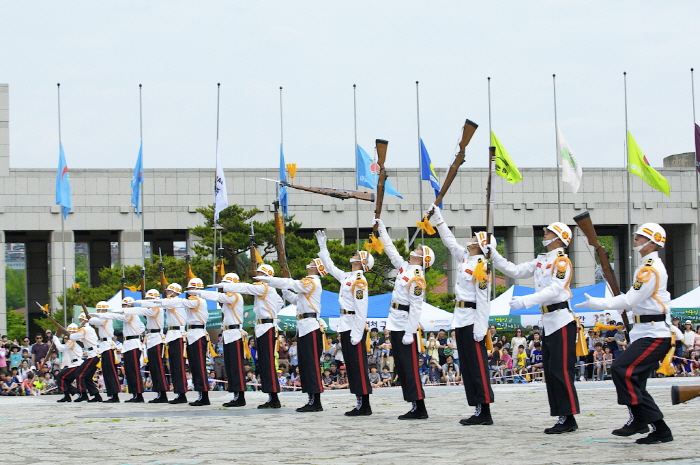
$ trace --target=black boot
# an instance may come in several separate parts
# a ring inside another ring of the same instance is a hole
[[[466,419],[460,420],[460,424],[465,426],[474,425],[492,425],[493,421],[490,412],[490,404],[477,404],[474,415]]]
[[[612,431],[613,435],[626,437],[642,433],[648,433],[650,430],[645,420],[644,421],[643,411],[639,405],[628,406],[630,418],[623,427]]]
[[[118,395],[119,394],[115,394],[108,399],[108,400],[102,402],[105,403],[120,403],[120,401]]]
[[[372,415],[371,407],[369,401],[369,395],[356,395],[357,400],[357,404],[355,408],[345,413],[346,416],[367,416]]]
[[[99,402],[103,402],[103,400],[100,394],[98,393],[96,393],[92,398],[87,401],[90,403]]]
[[[323,411],[323,408],[321,404],[320,397],[320,392],[315,394],[308,394],[308,403],[301,407],[296,409],[297,412],[314,412]]]
[[[202,391],[199,393],[199,397],[196,401],[188,403],[191,406],[205,406],[210,405],[210,402],[208,396],[208,392],[206,391]]]
[[[223,404],[223,407],[241,407],[246,405],[246,403],[243,390],[239,392],[235,393],[234,394],[234,398],[230,401]]]
[[[78,398],[73,401],[76,402],[82,402],[90,400],[87,394],[88,393],[83,392],[81,392]]]
[[[176,404],[187,403],[187,399],[185,394],[183,393],[179,393],[174,399],[169,401],[168,403],[171,404]]]
[[[143,397],[141,393],[137,393],[130,399],[124,402],[127,403],[143,403],[145,402]]]
[[[663,420],[659,420],[652,423],[652,432],[646,437],[637,439],[635,442],[639,444],[650,444],[670,442],[674,440],[670,429]]]
[[[574,415],[570,415],[566,416],[560,416],[558,421],[553,427],[545,429],[544,432],[546,434],[560,434],[577,430],[578,426],[576,421]]]
[[[398,417],[399,420],[428,419],[427,409],[426,411],[424,400],[418,400],[412,403],[412,408],[406,413]]]
[[[72,402],[72,400],[70,394],[66,393],[64,393],[64,397],[56,401],[59,402]]]
[[[163,391],[159,392],[157,397],[149,401],[148,403],[168,403],[168,400],[166,391]]]
[[[257,407],[259,409],[265,409],[269,408],[276,409],[281,408],[281,404],[279,400],[278,395],[277,393],[271,393],[267,394],[269,395],[268,401],[262,404]]]

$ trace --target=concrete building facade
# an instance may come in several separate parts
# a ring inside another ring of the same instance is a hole
[[[51,301],[55,306],[63,286],[63,252],[65,244],[66,279],[69,287],[74,281],[75,242],[88,242],[91,274],[110,263],[110,244],[118,241],[120,263],[130,265],[142,263],[141,221],[130,206],[132,169],[70,169],[73,209],[65,222],[65,234],[61,230],[60,207],[55,205],[55,169],[10,168],[8,84],[0,84],[0,244],[25,243],[27,303]],[[691,290],[698,284],[697,210],[695,172],[692,165],[658,169],[671,184],[671,197],[652,189],[636,176],[631,176],[631,227],[650,221],[661,223],[668,232],[668,244],[663,254],[669,271],[669,288],[674,297]],[[600,235],[614,236],[617,274],[623,289],[629,286],[626,171],[622,168],[584,168],[581,188],[575,196],[562,186],[561,221],[570,225],[575,234],[569,252],[576,269],[573,287],[594,283],[594,257],[575,227],[574,216],[588,209]],[[144,226],[153,250],[172,250],[173,241],[193,241],[187,229],[201,224],[203,218],[195,209],[213,203],[213,167],[206,169],[144,169]],[[512,186],[497,176],[495,215],[496,235],[505,239],[507,258],[516,262],[531,260],[543,226],[558,219],[556,170],[552,168],[523,168],[522,181]],[[459,240],[465,242],[485,224],[486,170],[465,167],[460,172],[444,201],[443,215]],[[331,239],[355,240],[356,203],[289,189],[289,211],[307,229],[325,229]],[[420,202],[418,169],[387,169],[393,184],[405,198],[386,196],[382,216],[393,238],[409,237],[432,198],[432,191],[424,186],[423,207]],[[225,169],[230,203],[263,210],[255,219],[261,221],[270,220],[276,185],[261,178],[277,178],[277,169]],[[355,189],[355,174],[352,168],[320,169],[298,169],[294,182],[299,185]],[[359,202],[360,227],[369,228],[373,216],[374,204]],[[0,276],[0,334],[5,333],[5,273]],[[467,157],[486,156],[487,148],[467,147]],[[453,281],[455,263],[447,263],[448,275]],[[531,286],[531,280],[514,281],[507,282]],[[0,254],[0,266],[5,267],[4,254]],[[28,303],[30,318],[35,312]],[[392,166],[390,150],[387,165]]]

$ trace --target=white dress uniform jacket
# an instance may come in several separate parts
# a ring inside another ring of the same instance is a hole
[[[89,324],[79,328],[75,333],[70,335],[70,340],[74,342],[79,342],[82,344],[84,353],[87,355],[87,358],[93,358],[98,355],[97,348],[99,340],[96,332]]]
[[[53,342],[56,347],[63,355],[63,363],[64,367],[73,367],[80,366],[83,362],[82,355],[84,350],[75,342],[70,340],[67,344],[62,344],[59,338],[54,335],[53,338]]]
[[[140,300],[133,303],[139,305],[140,303],[141,307],[134,307],[125,309],[124,314],[127,315],[135,315],[144,316],[146,319],[146,328],[148,332],[146,336],[146,348],[148,349],[164,342],[163,330],[165,317],[164,316],[165,311],[159,304],[146,300]],[[158,332],[152,333],[149,330],[158,330]]]
[[[272,289],[265,283],[260,282],[255,284],[241,283],[228,283],[223,286],[224,291],[234,293],[247,294],[255,296],[254,303],[254,312],[257,320],[266,319],[276,319],[278,311],[282,308],[283,302],[281,298],[274,289]],[[276,326],[272,323],[265,323],[259,324],[255,324],[255,336],[259,338],[269,330]]]
[[[193,295],[186,298],[174,298],[156,301],[165,308],[171,309],[180,308],[184,309],[185,313],[185,322],[187,326],[186,334],[188,343],[194,342],[207,335],[206,329],[206,325],[208,318],[208,313],[207,304],[205,300],[199,297]],[[203,325],[205,328],[191,328],[192,325]]]
[[[315,275],[311,275],[299,280],[295,280],[288,278],[278,278],[274,277],[266,278],[265,282],[272,287],[282,289],[283,298],[291,303],[296,305],[296,312],[297,316],[308,313],[313,313],[318,316],[315,318],[306,318],[297,320],[297,331],[299,336],[304,336],[320,328],[320,324],[318,318],[320,318],[322,286],[319,276]]]
[[[357,271],[345,272],[337,268],[330,258],[330,254],[326,248],[322,248],[319,253],[319,257],[328,272],[338,280],[340,284],[339,300],[341,311],[339,327],[338,332],[351,331],[351,343],[356,346],[362,339],[365,329],[368,307],[368,286],[362,270]],[[343,310],[356,312],[354,314],[343,314]]]
[[[89,320],[89,324],[97,328],[97,332],[99,337],[98,348],[98,353],[101,354],[105,351],[112,349],[116,347],[113,340],[114,333],[112,320],[98,317],[91,317]]]
[[[537,258],[531,261],[516,265],[500,256],[494,257],[494,267],[510,277],[516,279],[521,279],[534,276],[535,293],[522,297],[526,308],[536,305],[545,306],[567,301],[571,298],[571,292],[569,286],[573,272],[571,264],[567,257],[563,248],[557,248],[544,254],[539,254]],[[550,334],[560,329],[574,320],[574,313],[569,309],[565,308],[542,314],[542,320],[545,334]]]
[[[140,338],[127,339],[127,337],[136,336],[140,336],[145,330],[145,326],[141,321],[139,317],[135,315],[128,315],[121,313],[108,312],[99,314],[99,318],[124,321],[123,330],[124,340],[122,344],[121,353],[123,354],[133,350],[142,348]]]
[[[226,344],[239,340],[242,336],[243,312],[243,299],[240,293],[207,291],[198,291],[197,295],[202,298],[207,300],[219,302],[221,305],[223,316],[222,325],[225,326],[241,325],[241,328],[235,329],[228,329],[223,331],[223,341]]]

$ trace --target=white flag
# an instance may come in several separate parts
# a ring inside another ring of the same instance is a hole
[[[218,221],[220,212],[229,206],[228,202],[226,185],[224,171],[221,164],[217,146],[216,161],[216,170],[214,190],[215,191],[214,206],[214,222]]]
[[[582,177],[582,168],[577,162],[567,142],[561,132],[557,125],[558,145],[558,151],[559,155],[562,159],[562,180],[570,185],[572,193],[576,194],[580,186]]]

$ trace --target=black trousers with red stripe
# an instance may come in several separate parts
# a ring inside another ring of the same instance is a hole
[[[563,416],[579,414],[580,410],[576,389],[574,384],[576,357],[575,345],[577,328],[576,322],[573,321],[551,334],[544,334],[542,349],[543,365],[551,416]]]
[[[261,380],[261,391],[267,393],[278,393],[281,391],[275,367],[275,345],[276,341],[275,337],[276,333],[272,327],[261,336],[256,338],[257,360],[258,365],[257,370]]]
[[[478,342],[474,340],[473,333],[473,325],[467,326],[455,329],[455,334],[459,356],[459,364],[467,399],[470,406],[475,406],[479,404],[489,404],[494,402],[494,394],[490,382],[488,356],[485,344],[485,338]]]
[[[133,349],[122,353],[122,361],[124,366],[125,376],[127,381],[128,389],[130,394],[138,394],[143,393],[143,380],[141,374],[140,367],[141,349]]]
[[[101,360],[96,356],[83,361],[83,364],[79,367],[77,377],[76,375],[77,385],[77,389],[79,393],[89,392],[92,396],[100,393],[93,379],[93,377],[96,371],[98,362]]]
[[[390,336],[394,361],[394,368],[400,382],[405,401],[412,402],[425,399],[425,396],[418,370],[418,351],[415,334],[413,342],[409,345],[404,345],[402,341],[405,331],[391,331]]]
[[[183,394],[187,392],[187,384],[184,355],[184,342],[181,337],[168,342],[168,356],[169,370],[173,387],[173,392],[177,394]]]
[[[121,388],[115,363],[115,353],[114,348],[101,353],[100,357],[101,361],[101,369],[106,389],[106,393],[110,397],[120,392]]]
[[[77,388],[72,385],[73,381],[76,380],[79,372],[80,366],[76,366],[74,367],[66,367],[61,370],[56,377],[57,386],[59,390],[65,394],[72,395],[77,392]]]
[[[158,344],[147,349],[148,369],[150,373],[152,381],[152,391],[157,392],[169,391],[169,384],[166,378],[163,357],[163,344]]]
[[[647,380],[649,376],[670,349],[671,337],[667,338],[643,338],[635,340],[613,361],[611,369],[612,376],[617,392],[618,404],[625,405],[641,405],[644,411],[644,419],[648,424],[662,419],[663,415],[651,396],[646,389]]]
[[[208,342],[206,337],[202,337],[192,342],[188,341],[187,348],[187,357],[190,370],[195,391],[201,392],[205,392],[209,390],[207,379],[206,360],[206,352],[208,349]]]
[[[361,341],[356,345],[352,345],[351,340],[351,331],[345,331],[340,333],[341,343],[347,371],[349,386],[351,393],[358,395],[368,395],[372,393],[372,387],[369,380],[368,373],[368,365],[366,349],[366,344],[367,332],[365,331]]]
[[[225,369],[228,383],[227,392],[238,392],[245,391],[245,376],[243,366],[243,339],[237,339],[239,340],[224,344],[224,357]]]
[[[297,345],[299,366],[302,388],[302,392],[310,394],[315,394],[324,392],[321,378],[320,359],[320,354],[322,353],[323,335],[319,328],[303,336],[298,337],[298,343]]]

